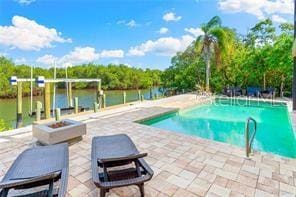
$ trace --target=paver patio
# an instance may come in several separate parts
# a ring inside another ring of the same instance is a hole
[[[203,196],[296,196],[296,160],[259,152],[255,152],[251,159],[245,159],[244,149],[227,144],[212,141],[192,136],[188,136],[140,124],[135,121],[147,118],[179,108],[184,108],[208,100],[197,96],[189,94],[154,101],[148,101],[130,106],[125,106],[90,114],[82,115],[73,119],[87,121],[87,133],[81,141],[70,146],[70,165],[68,191],[68,196],[98,196],[97,190],[92,182],[90,164],[91,140],[93,136],[126,133],[133,139],[140,151],[149,153],[146,159],[155,172],[153,179],[145,185],[146,196],[174,196],[178,197]],[[0,134],[0,178],[3,176],[17,155],[26,148],[35,145],[35,141],[32,137],[29,126],[21,131],[13,131],[8,134]],[[141,196],[136,186],[111,189],[107,196]]]

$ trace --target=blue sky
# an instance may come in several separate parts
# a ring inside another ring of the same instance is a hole
[[[269,17],[277,24],[281,22],[292,21],[293,5],[293,0],[169,0],[101,0],[0,0],[0,54],[11,58],[18,64],[25,63],[40,66],[50,66],[55,62],[59,66],[73,65],[83,63],[92,62],[105,64],[112,63],[121,63],[142,68],[153,68],[164,69],[170,66],[170,59],[176,52],[184,50],[197,36],[202,34],[200,25],[216,15],[221,17],[224,25],[232,27],[243,34],[259,20]]]

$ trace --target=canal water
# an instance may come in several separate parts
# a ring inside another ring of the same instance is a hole
[[[15,128],[16,124],[16,99],[0,99],[0,119],[3,119],[11,128]],[[96,94],[95,90],[88,89],[86,90],[72,90],[73,98],[78,97],[79,102],[79,106],[89,107],[91,111],[96,98]],[[113,90],[111,91],[103,91],[106,95],[106,106],[111,106],[121,104],[123,103],[123,96],[122,98],[123,91],[119,90]],[[23,97],[23,126],[30,124],[34,121],[34,117],[29,117],[30,105],[30,97]],[[63,108],[67,107],[67,100],[66,91],[63,89],[58,89],[56,93],[56,108]],[[130,102],[138,100],[138,90],[126,90],[126,102]],[[146,100],[150,99],[150,89],[141,90],[141,94],[143,94]],[[43,99],[42,95],[37,97],[34,97],[33,101],[33,112],[35,108],[35,101],[41,101],[43,104]],[[157,88],[152,88],[153,95],[156,94],[161,95]],[[51,101],[52,103],[52,96]]]

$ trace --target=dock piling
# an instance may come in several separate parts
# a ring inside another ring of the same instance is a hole
[[[94,112],[97,113],[98,112],[99,104],[96,102],[95,101],[93,106],[94,108]]]
[[[22,118],[22,82],[17,82],[17,115],[16,128],[20,128],[21,127],[23,123],[21,122],[23,121]]]
[[[44,103],[45,119],[49,119],[51,116],[51,112],[50,114],[51,110],[50,97],[50,83],[45,83],[44,96]]]
[[[68,101],[69,107],[73,107],[72,91],[72,84],[70,81],[68,84],[68,98],[69,96],[68,100],[69,102]]]
[[[126,104],[126,93],[127,92],[123,91],[123,104]]]
[[[102,106],[102,91],[101,86],[101,82],[100,80],[97,84],[96,98],[98,105],[99,103],[99,107],[101,110]]]
[[[102,97],[103,102],[103,106],[101,107],[106,108],[106,96],[107,95],[103,94],[103,99]]]
[[[74,113],[77,114],[78,112],[78,97],[75,97],[74,100]]]
[[[60,120],[61,113],[61,109],[60,108],[56,108],[55,111],[55,120],[58,121]]]
[[[42,102],[38,101],[36,103],[36,121],[40,121],[41,120],[41,116]]]
[[[142,91],[138,90],[138,99],[140,102],[141,98],[141,92]]]

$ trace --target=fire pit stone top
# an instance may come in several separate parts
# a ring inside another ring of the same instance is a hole
[[[33,125],[33,137],[37,138],[39,142],[43,143],[44,144],[54,144],[66,141],[71,139],[80,137],[81,136],[86,134],[86,124],[82,122],[77,121],[68,119],[63,119],[65,120],[49,122],[45,124]]]

